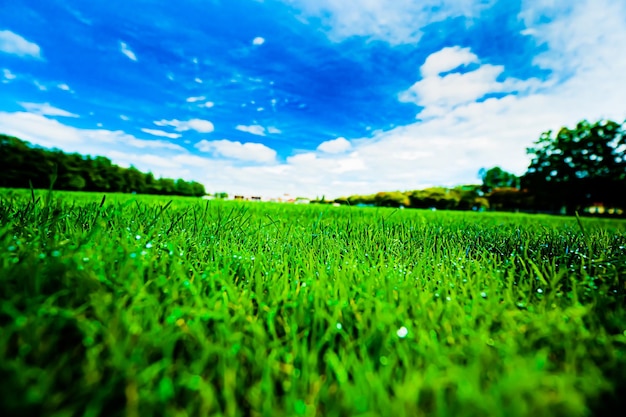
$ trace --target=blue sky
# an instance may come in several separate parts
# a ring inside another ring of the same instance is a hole
[[[478,183],[478,169],[497,165],[521,175],[529,163],[524,150],[543,132],[586,119],[610,118],[622,122],[626,117],[626,3],[606,0],[559,1],[425,0],[222,0],[135,1],[19,0],[5,3],[0,22],[0,131],[39,145],[112,158],[114,162],[160,175],[203,182],[208,190],[273,197],[285,194],[329,197],[386,190],[408,190],[430,186]]]

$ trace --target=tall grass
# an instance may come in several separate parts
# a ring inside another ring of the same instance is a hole
[[[4,415],[113,416],[173,415],[182,416],[574,416],[611,415],[623,402],[626,379],[626,314],[624,310],[626,266],[626,222],[498,213],[447,212],[204,201],[133,196],[29,193],[0,190],[0,407]]]

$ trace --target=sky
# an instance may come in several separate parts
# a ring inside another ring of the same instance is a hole
[[[159,176],[199,181],[208,191],[273,198],[284,195],[333,198],[348,195],[479,183],[478,170],[497,166],[521,176],[531,161],[525,150],[544,132],[586,120],[610,119],[622,123],[626,118],[626,1],[602,0],[180,0],[169,2],[151,0],[0,0],[0,131],[40,146],[107,157],[120,166],[132,166]]]

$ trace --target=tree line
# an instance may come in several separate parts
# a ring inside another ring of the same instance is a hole
[[[531,156],[531,161],[525,173],[519,177],[500,168],[482,169],[479,173],[483,185],[450,188],[434,187],[423,190],[382,192],[365,196],[355,195],[330,201],[343,204],[422,208],[437,208],[457,210],[484,209],[573,214],[586,213],[624,214],[626,210],[626,133],[624,125],[610,120],[601,120],[594,123],[583,120],[573,128],[562,127],[558,132],[547,131],[543,133],[533,146],[527,149],[527,154]],[[322,198],[316,203],[329,203]]]
[[[188,196],[205,196],[205,189],[203,185],[194,181],[189,182],[182,179],[157,178],[151,173],[144,173],[133,167],[125,168],[115,165],[107,158],[100,156],[84,156],[77,153],[66,153],[56,149],[49,150],[44,148],[32,146],[30,143],[14,137],[0,134],[0,187],[11,188],[49,188],[54,181],[53,187],[58,190],[112,192]]]
[[[545,131],[527,152],[531,159],[527,172],[519,177],[498,167],[480,170],[482,185],[468,185],[451,188],[439,187],[408,191],[385,191],[370,195],[354,195],[327,201],[323,198],[312,202],[395,207],[430,208],[458,210],[520,210],[534,212],[558,212],[570,214],[588,212],[624,213],[626,209],[626,133],[624,125],[610,120],[601,120],[594,123],[583,120],[573,128],[562,127],[558,132]],[[133,167],[123,168],[113,164],[109,159],[99,156],[93,157],[36,147],[18,138],[0,134],[0,187],[15,188],[46,188],[50,187],[51,175],[55,178],[54,188],[62,190],[135,193],[193,196],[205,195],[204,185],[194,181],[188,182],[181,179],[155,178],[153,174],[142,172]]]

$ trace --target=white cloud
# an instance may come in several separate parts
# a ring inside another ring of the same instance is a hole
[[[448,1],[442,4],[441,0],[354,0],[350,1],[338,0],[282,0],[300,11],[303,19],[320,20],[330,39],[334,41],[342,41],[353,36],[361,36],[373,39],[381,40],[394,44],[413,43],[419,41],[422,35],[422,28],[430,24],[457,17],[476,18],[496,0],[460,0]]]
[[[71,90],[69,86],[67,84],[63,83],[59,84],[58,83],[57,88],[58,88],[64,91],[69,91]]]
[[[142,127],[141,131],[155,136],[171,138],[172,139],[176,139],[181,137],[181,135],[179,134],[166,132],[162,130],[143,128]]]
[[[191,103],[195,103],[203,101],[207,99],[205,96],[195,96],[191,97],[187,97],[186,102]],[[199,105],[203,107],[209,108],[213,107],[215,103],[211,101],[206,102]]]
[[[40,47],[36,44],[27,40],[21,36],[8,30],[0,30],[0,51],[22,57],[29,57],[38,59],[42,59]]]
[[[121,114],[120,116],[119,114],[119,118],[124,121],[129,121],[130,119],[131,118],[125,115]]]
[[[272,134],[281,134],[282,132],[281,130],[273,126],[270,126],[266,128],[267,132],[267,133]]]
[[[253,44],[254,45],[259,46],[264,44],[265,43],[265,39],[262,37],[255,37],[252,42]]]
[[[249,142],[247,143],[242,143],[238,141],[220,140],[211,141],[203,140],[196,143],[194,146],[202,152],[209,152],[215,155],[244,161],[249,161],[263,163],[273,163],[276,159],[276,151],[262,144]]]
[[[345,152],[351,148],[351,145],[349,141],[342,137],[336,139],[323,142],[317,147],[318,150],[327,153],[334,154],[341,153]]]
[[[122,53],[131,60],[136,62],[138,60],[135,54],[129,47],[125,42],[120,42],[120,52]]]
[[[509,78],[502,81],[497,80],[504,71],[504,67],[499,65],[483,64],[476,69],[466,72],[447,72],[467,64],[480,62],[477,56],[467,48],[453,47],[443,49],[430,55],[420,69],[423,78],[414,84],[407,90],[399,94],[399,100],[405,102],[412,102],[425,108],[417,115],[422,118],[444,115],[457,106],[473,102],[491,93],[526,93],[532,88],[538,88],[541,84],[538,80],[532,79],[525,81]]]
[[[130,153],[115,151],[108,152],[108,157],[116,161],[120,166],[127,167],[131,165],[136,166],[149,166],[169,170],[173,170],[181,166],[179,164],[167,157],[151,154],[144,154]]]
[[[47,91],[48,89],[49,88],[45,85],[36,80],[34,80],[33,83],[40,91]]]
[[[210,121],[199,119],[192,119],[187,121],[173,120],[164,120],[156,121],[153,123],[158,126],[169,126],[174,127],[177,131],[181,132],[190,130],[194,130],[201,133],[211,133],[214,129],[214,125]]]
[[[187,127],[182,130],[194,130],[203,133],[211,133],[214,129],[214,125],[209,121],[198,119],[192,119],[187,122]]]
[[[121,131],[113,131],[102,129],[81,129],[70,126],[40,114],[21,112],[0,112],[0,131],[44,147],[58,147],[69,152],[77,152],[94,155],[106,155],[115,148],[120,151],[136,149],[152,149],[168,151],[186,151],[180,146],[167,141],[155,140],[142,140]]]
[[[261,136],[265,136],[266,129],[263,126],[259,125],[248,125],[250,126],[243,125],[239,125],[235,127],[237,130],[255,135]]]
[[[3,69],[2,71],[4,80],[9,81],[13,80],[17,78],[15,74],[14,74],[8,69]]]
[[[51,106],[49,103],[40,103],[20,102],[19,104],[29,112],[35,114],[45,116],[50,116],[67,117],[78,118],[79,115],[68,112],[68,111]]]
[[[462,48],[458,46],[446,47],[439,51],[428,56],[425,62],[421,67],[421,73],[423,77],[436,76],[444,72],[453,70],[461,66],[479,62],[477,56],[468,48]]]

